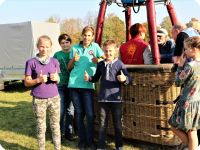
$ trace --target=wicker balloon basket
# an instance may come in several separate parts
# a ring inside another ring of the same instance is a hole
[[[123,137],[126,138],[139,140],[158,144],[172,146],[178,145],[181,143],[179,139],[172,132],[168,123],[168,120],[172,113],[175,106],[173,102],[179,94],[180,88],[174,86],[175,74],[172,70],[172,64],[163,64],[161,65],[128,65],[126,66],[133,80],[132,84],[127,86],[122,86],[123,110]],[[95,104],[96,118],[95,123],[96,129],[98,129],[99,119],[99,113],[98,104],[95,100]],[[109,134],[113,135],[114,133],[111,114],[110,116],[109,123],[107,130]],[[98,91],[98,85],[97,87],[97,93]]]

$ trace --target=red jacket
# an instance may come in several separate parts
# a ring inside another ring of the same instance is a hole
[[[131,39],[125,43],[120,46],[120,53],[122,61],[125,64],[144,64],[143,54],[145,49],[147,48],[148,44],[149,43],[144,42],[141,38],[137,37],[135,37]]]

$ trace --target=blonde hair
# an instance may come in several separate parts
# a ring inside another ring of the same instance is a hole
[[[107,40],[103,43],[103,47],[110,45],[113,45],[116,49],[116,42],[113,40]]]
[[[194,29],[198,31],[200,31],[200,22],[198,21],[192,21],[188,23],[188,27],[192,27]]]
[[[187,38],[184,42],[184,48],[187,49],[191,49],[196,48],[200,50],[200,36],[195,36]]]
[[[43,35],[39,37],[37,43],[37,48],[39,46],[42,41],[42,40],[46,40],[50,42],[50,43],[52,47],[52,42],[50,37],[46,35]]]

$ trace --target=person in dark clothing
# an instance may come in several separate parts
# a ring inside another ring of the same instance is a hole
[[[167,30],[166,30],[162,28],[158,30],[157,33],[158,44],[159,48],[160,56],[160,63],[173,63],[173,62],[172,58],[174,54],[175,44],[173,40],[169,39],[168,38],[168,34]]]
[[[200,28],[200,23],[198,22],[193,22],[195,23],[191,23],[189,27],[184,29],[179,33],[177,35],[175,43],[176,43],[175,49],[174,52],[174,63],[177,67],[178,66],[180,59],[181,56],[184,51],[184,44],[183,46],[184,40],[186,40],[188,37],[199,36],[199,33],[198,32],[200,29],[197,28]]]
[[[103,46],[104,53],[106,57],[106,59],[98,63],[96,72],[94,76],[89,77],[87,73],[87,71],[85,71],[84,77],[85,81],[93,82],[97,82],[100,78],[100,89],[98,97],[98,99],[100,110],[100,125],[99,134],[98,149],[105,149],[106,127],[107,129],[108,121],[108,117],[109,111],[111,111],[115,133],[115,144],[116,150],[123,150],[122,131],[122,121],[121,123],[122,115],[122,105],[121,88],[121,84],[125,84],[126,85],[130,83],[131,79],[122,61],[117,58],[115,58],[116,47],[116,43],[112,40],[106,40]]]

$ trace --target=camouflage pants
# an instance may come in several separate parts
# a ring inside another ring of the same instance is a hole
[[[39,150],[45,150],[45,141],[46,123],[46,111],[48,111],[50,123],[51,130],[52,132],[52,136],[54,144],[54,149],[56,150],[60,150],[61,146],[60,126],[60,97],[58,96],[54,96],[56,97],[45,99],[40,99],[33,97],[33,111],[35,115],[36,119],[37,129],[37,134],[39,146]]]

